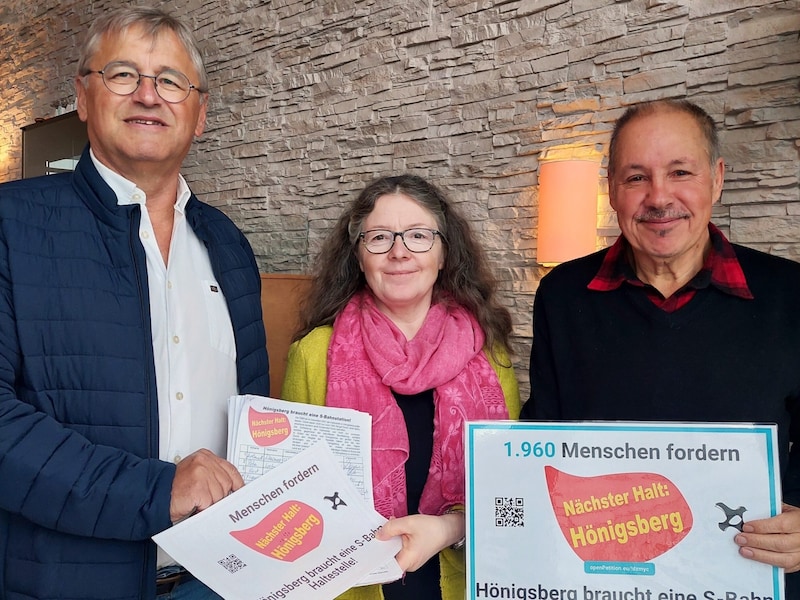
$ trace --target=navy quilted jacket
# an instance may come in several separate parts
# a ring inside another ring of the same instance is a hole
[[[99,176],[86,150],[75,172],[0,185],[0,558],[0,596],[3,600],[42,599],[134,599],[155,597],[155,547],[149,537],[170,526],[169,503],[175,465],[158,460],[158,421],[145,257],[138,235],[140,212],[138,206],[117,206],[115,195]],[[259,274],[248,241],[226,216],[192,196],[185,210],[190,225],[208,249],[213,268],[228,303],[236,341],[239,393],[269,394],[268,360],[261,311]]]

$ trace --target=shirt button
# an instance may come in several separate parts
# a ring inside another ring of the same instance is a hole
[[[172,337],[174,343],[177,344],[181,341],[180,340],[179,336],[176,335]]]
[[[177,400],[182,400],[184,397],[185,396],[181,393],[183,392],[177,392],[175,396]]]
[[[149,232],[147,231],[142,231],[141,234],[142,238],[147,239],[149,239]]]
[[[171,281],[168,281],[167,283],[167,287],[168,289],[172,289],[173,285]]]
[[[176,454],[173,460],[174,463],[177,464],[182,460],[182,457],[178,454]]]

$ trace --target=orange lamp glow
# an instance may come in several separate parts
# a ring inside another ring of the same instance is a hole
[[[598,181],[600,161],[591,159],[540,160],[539,173],[539,185],[537,263],[546,266],[552,266],[596,251]]]

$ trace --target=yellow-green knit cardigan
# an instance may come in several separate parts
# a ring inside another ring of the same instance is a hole
[[[317,405],[324,405],[327,387],[327,353],[332,333],[332,326],[322,326],[313,330],[299,341],[293,343],[289,349],[287,366],[283,384],[281,398],[287,400]],[[442,593],[443,600],[462,600],[465,596],[466,579],[464,551],[447,548],[439,552]],[[497,374],[505,399],[510,419],[517,419],[520,411],[520,399],[517,381],[512,366],[503,366],[493,360],[491,354],[487,353],[487,358]],[[341,595],[338,600],[384,600],[380,585],[373,585],[354,588]],[[498,359],[510,365],[510,361],[504,352],[498,355]]]

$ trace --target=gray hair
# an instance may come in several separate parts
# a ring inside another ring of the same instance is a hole
[[[660,110],[672,110],[686,114],[692,117],[700,129],[706,143],[710,163],[712,168],[721,156],[720,144],[715,123],[705,110],[687,100],[671,100],[663,100],[647,101],[629,107],[617,121],[614,127],[609,147],[609,154],[607,171],[609,180],[613,178],[617,166],[618,142],[619,136],[623,128],[638,117],[651,115]]]
[[[167,30],[175,33],[187,52],[199,77],[198,90],[205,94],[208,90],[208,79],[203,59],[192,30],[182,21],[158,8],[138,7],[126,7],[104,14],[93,22],[81,49],[78,67],[78,76],[84,76],[90,72],[89,61],[93,58],[104,35],[108,33],[118,33],[124,31],[133,26],[138,26],[142,27],[147,37],[154,39],[162,32]]]

